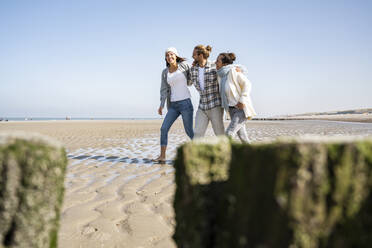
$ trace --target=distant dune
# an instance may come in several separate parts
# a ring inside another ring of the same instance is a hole
[[[357,114],[363,114],[365,115],[372,114],[372,108],[368,108],[366,109],[362,109],[348,110],[338,111],[320,112],[308,113],[300,114],[290,115],[287,117],[304,116],[310,116],[327,115],[336,115]]]
[[[372,108],[365,108],[367,109],[344,110],[340,111],[318,112],[308,113],[289,115],[280,116],[269,118],[255,118],[252,120],[323,120],[338,121],[357,122],[372,123]]]

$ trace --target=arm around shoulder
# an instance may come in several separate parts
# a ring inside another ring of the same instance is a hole
[[[187,64],[189,63],[182,62],[179,64],[185,72],[185,74],[187,81],[187,85],[190,86],[192,85],[191,72],[191,65]]]

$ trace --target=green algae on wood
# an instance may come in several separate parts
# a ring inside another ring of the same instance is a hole
[[[64,191],[64,182],[67,160],[64,148],[57,143],[47,138],[38,135],[20,134],[0,135],[0,245],[2,247],[57,247],[57,238],[59,223],[60,212],[62,204]]]
[[[248,145],[233,143],[225,138],[216,138],[211,142],[205,139],[188,143],[179,148],[175,164],[176,172],[176,193],[174,202],[176,223],[174,239],[179,247],[359,247],[368,247],[372,242],[372,140],[359,138],[323,138],[306,137],[302,138],[280,139],[275,141]]]

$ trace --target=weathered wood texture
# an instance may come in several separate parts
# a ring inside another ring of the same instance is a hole
[[[6,135],[2,134],[0,137],[0,247],[57,247],[57,236],[60,211],[62,203],[64,191],[64,179],[67,162],[65,151],[61,146],[46,138],[35,135],[20,134],[14,135]]]
[[[176,172],[176,191],[174,205],[176,217],[176,227],[174,238],[179,248],[216,247],[300,247],[310,248],[315,247],[370,247],[372,241],[372,139],[350,139],[304,138],[280,140],[274,142],[246,145],[231,143],[226,137],[211,140],[200,140],[188,143],[179,148],[175,164]]]

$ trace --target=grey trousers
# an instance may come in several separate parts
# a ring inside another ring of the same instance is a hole
[[[216,136],[219,135],[223,135],[225,134],[224,130],[223,117],[223,108],[219,107],[216,107],[209,110],[204,110],[198,109],[196,113],[195,122],[194,134],[194,138],[202,137],[204,136],[210,120],[213,130]]]
[[[243,143],[248,143],[250,142],[248,138],[246,129],[245,125],[248,119],[245,116],[245,114],[243,110],[235,108],[236,107],[229,107],[229,112],[231,119],[231,121],[229,125],[226,130],[226,135],[232,137],[233,137],[237,134],[240,139]]]

